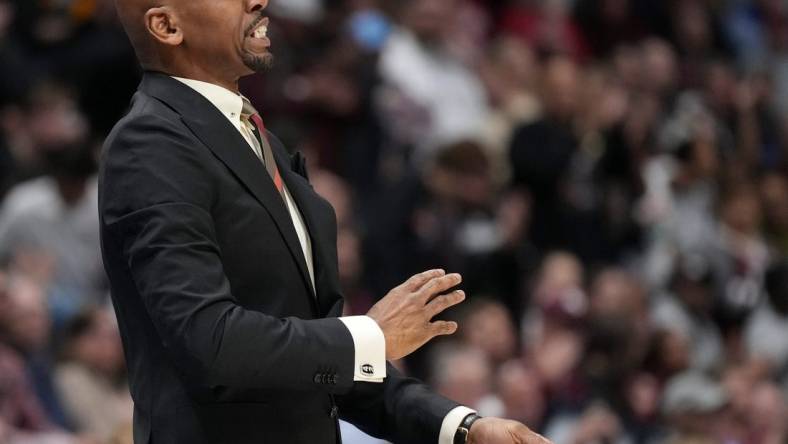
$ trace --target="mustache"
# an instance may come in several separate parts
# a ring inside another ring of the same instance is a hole
[[[250,34],[265,17],[262,12],[261,12],[259,16],[249,25],[245,31],[245,34]]]

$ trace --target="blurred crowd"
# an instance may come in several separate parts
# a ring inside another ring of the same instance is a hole
[[[446,315],[462,325],[454,338],[436,341],[398,364],[445,394],[486,414],[518,419],[560,444],[625,443],[698,443],[786,444],[788,435],[788,2],[779,0],[269,0],[275,62],[270,72],[243,79],[242,90],[264,114],[268,127],[290,147],[307,155],[312,184],[337,209],[338,252],[348,314],[363,314],[379,297],[414,273],[435,266],[462,273],[469,301]],[[130,443],[131,402],[125,384],[123,354],[100,258],[95,172],[102,139],[124,111],[142,75],[109,0],[0,0],[0,443]],[[375,442],[349,426],[344,429],[347,444]]]

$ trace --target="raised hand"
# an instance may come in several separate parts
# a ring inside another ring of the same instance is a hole
[[[399,286],[393,289],[368,311],[367,316],[375,320],[383,332],[386,344],[386,360],[397,360],[410,354],[436,336],[453,334],[459,328],[455,322],[443,321],[432,322],[431,319],[448,308],[465,300],[465,293],[460,290],[442,294],[461,283],[461,276],[457,274],[447,274],[442,270],[430,270],[414,276]]]

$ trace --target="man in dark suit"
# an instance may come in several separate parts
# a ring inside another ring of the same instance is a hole
[[[430,392],[423,384],[400,374],[385,361],[404,357],[437,335],[454,333],[457,324],[430,319],[465,298],[461,290],[448,291],[460,283],[460,276],[434,269],[414,276],[388,294],[364,316],[343,317],[337,269],[335,216],[332,207],[310,188],[301,156],[290,157],[274,136],[266,132],[258,112],[238,91],[238,78],[265,68],[270,60],[265,0],[118,0],[118,11],[146,73],[129,111],[108,137],[101,159],[99,204],[103,253],[126,354],[135,409],[134,443],[318,444],[339,442],[338,417],[350,421],[369,433],[398,443],[541,443],[545,441],[518,422],[478,417],[475,412]]]

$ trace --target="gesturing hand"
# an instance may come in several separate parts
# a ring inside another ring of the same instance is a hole
[[[520,422],[492,417],[485,417],[479,419],[474,422],[469,431],[467,442],[469,444],[552,444],[549,440],[534,432]]]
[[[453,334],[458,328],[456,322],[441,321],[431,322],[431,319],[448,308],[461,302],[466,296],[460,289],[446,294],[440,294],[461,283],[461,276],[457,274],[446,275],[443,270],[430,270],[414,276],[392,290],[382,299],[370,309],[367,315],[377,322],[385,337],[387,360],[397,360],[410,354],[436,336]]]

